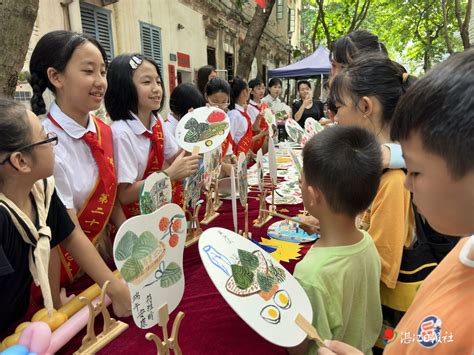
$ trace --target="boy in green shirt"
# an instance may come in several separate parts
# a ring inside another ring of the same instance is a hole
[[[380,332],[382,321],[379,286],[381,269],[380,259],[372,239],[368,233],[357,229],[355,225],[355,217],[369,206],[376,193],[380,181],[381,161],[380,148],[374,136],[361,128],[336,126],[325,130],[314,137],[305,145],[303,152],[302,192],[304,204],[309,213],[320,221],[320,238],[308,252],[302,261],[296,265],[294,275],[306,291],[313,308],[313,325],[323,339],[337,339],[353,345],[367,353],[371,353],[371,348],[375,343]],[[305,341],[298,347],[290,349],[290,353],[316,353],[316,347],[314,342]]]

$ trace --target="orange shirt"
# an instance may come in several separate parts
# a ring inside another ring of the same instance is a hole
[[[474,350],[474,265],[468,266],[461,262],[459,258],[464,246],[473,248],[474,243],[474,235],[466,246],[468,238],[464,238],[457,245],[425,280],[416,295],[414,301],[396,328],[393,340],[386,346],[384,354],[472,354]]]
[[[404,186],[405,174],[401,169],[389,170],[382,175],[379,187],[376,195],[370,207],[366,210],[361,219],[359,227],[369,233],[373,239],[381,259],[382,270],[381,281],[390,289],[395,288],[399,273],[404,246],[410,246],[414,232],[414,219],[413,210],[411,204],[410,192]]]

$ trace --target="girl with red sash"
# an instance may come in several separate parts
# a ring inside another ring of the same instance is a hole
[[[45,132],[55,133],[59,139],[59,143],[55,148],[55,155],[54,177],[56,181],[56,190],[81,236],[79,242],[87,245],[91,242],[95,245],[103,235],[110,218],[118,226],[125,218],[115,206],[116,182],[111,129],[99,119],[88,113],[99,108],[107,86],[105,75],[107,67],[107,59],[105,51],[95,39],[89,36],[65,31],[53,31],[42,37],[34,49],[30,62],[31,84],[34,92],[30,103],[35,114],[42,114],[46,112],[42,95],[47,87],[55,94],[55,101],[43,123]],[[89,257],[94,266],[92,278],[101,283],[108,279],[112,281],[111,294],[120,295],[124,307],[130,307],[128,289],[116,279],[95,251]],[[59,264],[62,263],[61,280],[63,284],[73,280],[79,270],[80,266],[68,251],[60,248],[59,253],[52,253],[53,265],[58,266],[57,271],[54,267],[49,270],[59,275]]]
[[[269,106],[261,102],[261,101],[265,94],[265,84],[260,78],[256,78],[249,81],[250,94],[250,98],[247,111],[251,118],[253,127],[252,127],[254,134],[254,138],[252,146],[252,150],[255,154],[261,148],[264,155],[268,150],[268,124],[263,115],[263,111]]]
[[[250,153],[253,154],[251,149],[255,141],[257,141],[263,135],[268,134],[268,129],[261,135],[255,135],[254,137],[252,120],[247,110],[249,95],[250,91],[247,83],[243,78],[235,77],[230,84],[231,88],[231,109],[228,114],[230,121],[230,130],[234,145],[234,153],[237,157],[242,152],[246,155]]]
[[[205,92],[204,97],[207,105],[219,108],[227,112],[230,104],[230,86],[226,81],[218,77],[215,77],[208,81],[205,87]],[[221,146],[221,157],[223,162],[222,166],[222,170],[226,175],[230,175],[230,167],[229,163],[231,162],[234,148],[234,142],[230,132]]]
[[[161,75],[158,65],[152,59],[143,57],[140,53],[124,54],[117,57],[111,62],[107,75],[109,87],[105,95],[105,106],[113,122],[112,127],[118,185],[118,198],[127,217],[139,214],[139,193],[145,179],[154,172],[164,170],[168,175],[173,183],[173,202],[182,205],[183,195],[183,187],[181,181],[195,172],[198,166],[199,156],[184,156],[185,152],[180,151],[172,133],[162,124],[162,120],[158,115],[164,96],[164,89]]]

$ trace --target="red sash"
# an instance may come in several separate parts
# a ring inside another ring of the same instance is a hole
[[[247,130],[236,146],[234,144],[234,154],[238,157],[241,152],[243,152],[246,156],[251,148],[253,135],[251,118],[248,114],[247,112],[238,110],[246,120],[247,122]]]
[[[164,138],[163,131],[161,123],[158,118],[156,123],[152,129],[152,133],[146,131],[142,134],[151,140],[151,148],[149,152],[148,160],[146,168],[144,173],[142,179],[145,179],[154,172],[162,170],[164,162]],[[140,214],[138,199],[136,202],[131,203],[127,205],[122,205],[122,208],[127,218],[127,219]]]
[[[261,149],[265,141],[266,137],[262,137],[258,139],[253,141],[252,146],[252,151],[256,154],[259,149]],[[262,131],[268,129],[268,124],[264,118],[262,116],[259,123],[259,127],[260,131]],[[249,103],[251,105],[257,109],[259,110],[259,114],[263,115],[263,111],[269,106],[264,103],[263,102],[260,106]]]
[[[235,143],[232,137],[230,131],[228,135],[222,144],[221,147],[221,160],[224,160],[225,157],[230,144],[231,148],[232,146],[232,151],[235,151]]]
[[[110,127],[95,116],[91,116],[96,127],[97,134],[89,132],[81,138],[89,145],[90,149],[98,168],[98,174],[95,186],[91,192],[82,208],[77,214],[78,220],[81,227],[88,239],[95,245],[108,222],[114,206],[117,189],[117,183],[114,166],[112,133]],[[61,279],[61,284],[72,281],[80,269],[68,251],[59,246],[61,262],[62,262]],[[49,118],[53,124],[62,129],[49,113]]]

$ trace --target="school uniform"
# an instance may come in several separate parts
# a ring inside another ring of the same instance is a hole
[[[116,170],[118,183],[127,183],[131,184],[144,179],[152,173],[163,169],[165,161],[172,159],[178,153],[179,148],[174,138],[169,126],[162,124],[162,120],[152,114],[151,118],[150,127],[145,127],[138,117],[130,111],[130,113],[134,119],[115,121],[112,125],[114,148],[116,159]],[[139,214],[139,209],[138,202],[127,206],[122,206],[127,217]]]
[[[178,124],[179,121],[170,113],[168,113],[167,118],[168,119],[164,120],[164,124],[166,128],[166,130],[170,132],[171,133],[173,138],[175,137],[176,128]]]
[[[258,115],[262,113],[269,106],[263,102],[259,104],[253,100],[250,100],[247,109],[247,111],[250,116],[252,120],[252,124],[254,124]],[[266,137],[262,137],[252,142],[252,151],[255,153],[262,148],[265,141]],[[270,129],[267,122],[263,117],[260,121],[259,126],[260,131],[267,130]]]
[[[96,117],[90,114],[87,127],[82,127],[60,109],[58,105],[54,102],[51,107],[49,113],[43,122],[44,129],[48,132],[55,132],[58,137],[58,145],[54,146],[55,154],[54,176],[56,181],[56,188],[58,195],[67,209],[75,209],[80,225],[86,235],[93,244],[97,243],[99,237],[103,232],[109,220],[115,202],[117,187],[114,164],[112,134],[109,126]],[[69,254],[62,249],[61,258],[63,269],[61,277],[62,283],[73,279],[79,270],[78,266]]]
[[[227,113],[229,117],[230,121],[230,134],[233,142],[229,143],[232,145],[234,154],[237,156],[243,151],[246,155],[251,148],[253,135],[251,117],[241,105],[235,104],[235,108]]]

